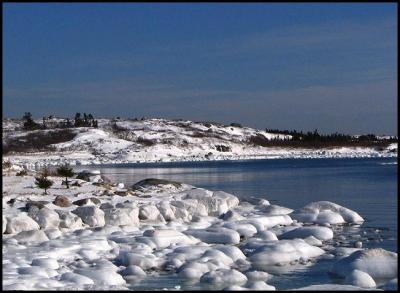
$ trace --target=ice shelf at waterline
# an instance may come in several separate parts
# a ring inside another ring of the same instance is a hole
[[[110,182],[97,171],[86,172],[85,180],[71,179],[74,184],[68,189],[62,184],[62,177],[49,177],[55,182],[46,195],[34,185],[35,172],[29,171],[26,176],[15,176],[15,172],[21,167],[13,166],[3,170],[3,290],[54,289],[62,290],[73,289],[129,289],[132,285],[150,277],[154,279],[159,275],[171,274],[190,284],[198,284],[215,289],[225,289],[280,290],[273,285],[276,278],[283,278],[294,267],[301,266],[305,268],[322,259],[331,261],[331,267],[327,272],[340,279],[342,284],[310,285],[302,289],[397,289],[397,253],[384,250],[363,248],[362,238],[347,238],[341,234],[341,227],[362,225],[364,218],[355,211],[328,201],[313,202],[298,210],[270,204],[265,198],[256,202],[239,201],[237,197],[222,191],[212,191],[177,182],[154,179],[144,180],[130,187]],[[271,268],[278,268],[281,273],[272,274],[267,272]]]

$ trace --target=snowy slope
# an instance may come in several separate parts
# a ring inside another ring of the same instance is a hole
[[[66,161],[72,164],[126,163],[133,162],[155,162],[242,159],[273,158],[305,158],[328,157],[362,157],[397,156],[397,144],[392,144],[386,150],[380,151],[373,148],[347,148],[308,149],[273,147],[264,147],[253,144],[249,139],[256,137],[263,139],[291,139],[290,135],[275,134],[246,127],[239,127],[206,122],[194,122],[185,120],[148,119],[137,121],[125,119],[114,122],[108,119],[99,119],[99,128],[75,128],[71,130],[77,135],[71,140],[51,145],[53,151],[29,153],[18,153],[8,154],[4,157],[10,160],[15,164],[26,165],[30,167],[39,164],[57,164]],[[12,138],[19,137],[23,138],[28,133],[17,129],[22,126],[22,121],[3,120],[3,145]],[[44,133],[50,130],[35,130]]]

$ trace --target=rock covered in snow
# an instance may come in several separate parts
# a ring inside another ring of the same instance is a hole
[[[146,275],[146,274],[141,267],[134,265],[130,265],[128,266],[119,273],[124,276],[130,276],[145,277]]]
[[[85,224],[89,225],[90,227],[103,226],[105,225],[105,220],[104,213],[102,210],[95,206],[91,205],[85,205],[87,206],[83,206],[79,207],[71,212],[79,216]]]
[[[354,211],[334,203],[327,201],[321,201],[317,202],[313,202],[300,209],[296,211],[291,214],[292,217],[297,220],[305,223],[328,224],[358,223],[362,223],[364,220],[359,214]]]
[[[262,267],[268,265],[288,264],[293,261],[306,260],[317,257],[325,253],[323,249],[310,245],[302,239],[294,239],[292,240],[283,240],[265,243],[258,248],[250,255],[249,259],[255,267]]]
[[[207,243],[226,244],[238,244],[240,241],[240,234],[234,230],[222,227],[214,227],[216,228],[200,229],[190,229],[183,232],[183,233],[194,236],[202,241]]]
[[[374,280],[379,279],[389,279],[397,277],[398,267],[398,258],[397,253],[387,251],[381,248],[376,248],[372,249],[359,250],[354,252],[348,256],[341,259],[336,262],[333,267],[331,272],[341,277],[345,277],[352,273],[353,270],[359,270],[364,272],[370,275]]]
[[[218,269],[209,272],[203,275],[200,280],[201,282],[211,284],[245,284],[247,281],[247,276],[238,271],[234,269]]]
[[[285,215],[289,214],[293,212],[293,209],[288,208],[276,205],[261,205],[261,206],[260,210],[268,215]]]
[[[333,232],[330,228],[324,227],[314,226],[312,227],[300,227],[289,231],[284,233],[279,236],[280,239],[287,239],[302,238],[306,238],[312,236],[318,239],[323,241],[332,239],[333,237]]]
[[[375,288],[376,284],[373,278],[368,274],[362,271],[355,269],[350,274],[346,276],[345,281],[348,284],[363,288]]]
[[[63,281],[74,283],[79,286],[88,285],[93,285],[94,283],[94,281],[90,278],[86,276],[79,274],[71,272],[67,272],[62,274],[60,280]]]
[[[125,285],[126,283],[124,279],[123,279],[121,275],[111,270],[103,269],[79,269],[74,272],[80,275],[86,276],[94,281],[96,285],[117,286]]]
[[[24,231],[36,230],[40,229],[40,225],[25,213],[20,214],[13,217],[8,217],[7,220],[6,229],[6,233],[12,234],[17,233]]]
[[[149,237],[154,243],[157,247],[157,249],[163,249],[175,244],[184,245],[188,245],[196,243],[197,241],[178,231],[171,229],[161,229],[157,230],[146,230],[143,234],[144,237]]]
[[[146,205],[140,206],[139,211],[139,219],[142,220],[152,222],[165,222],[165,220],[156,206],[149,204],[150,205]]]
[[[37,266],[41,267],[46,268],[57,270],[59,268],[59,264],[57,260],[52,258],[45,257],[43,258],[36,258],[32,260],[32,266]]]
[[[59,214],[53,210],[50,209],[46,207],[43,207],[42,209],[35,211],[37,212],[32,212],[32,208],[30,211],[30,214],[33,219],[38,223],[41,228],[45,229],[54,228],[58,228],[60,221]]]
[[[49,239],[46,234],[43,230],[31,230],[27,231],[22,231],[13,237],[18,240],[18,242],[22,243],[35,242],[39,243],[41,242],[48,241]]]
[[[83,224],[82,219],[78,216],[77,215],[67,211],[60,210],[56,210],[56,211],[59,215],[60,219],[60,223],[59,227],[61,228],[76,229],[81,228]]]
[[[118,226],[139,226],[139,208],[135,207],[130,207],[132,208],[127,207],[115,208],[114,207],[110,208],[106,208],[102,204],[102,208],[101,208],[104,212],[105,224],[107,225]]]

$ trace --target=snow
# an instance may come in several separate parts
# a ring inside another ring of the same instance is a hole
[[[295,158],[392,157],[397,157],[397,143],[392,143],[385,150],[380,150],[370,147],[346,147],[315,149],[280,147],[264,147],[255,145],[249,142],[250,137],[259,136],[269,139],[291,139],[290,135],[275,134],[246,127],[237,127],[218,124],[213,124],[208,128],[205,123],[189,121],[176,121],[164,119],[147,119],[142,121],[122,120],[116,122],[117,127],[124,129],[118,133],[113,130],[113,121],[106,119],[99,119],[99,128],[84,127],[72,129],[77,134],[72,140],[51,145],[55,150],[50,152],[14,153],[6,154],[4,158],[19,166],[24,166],[29,169],[37,169],[44,165],[58,165],[67,162],[73,165],[85,165],[113,163],[192,161],[225,160]],[[31,132],[25,132],[17,129],[18,122],[3,121],[3,130],[7,130],[2,142],[6,144],[9,138],[16,137],[23,137]],[[220,151],[217,146],[225,146],[227,151]],[[35,130],[45,133],[50,130]],[[22,126],[22,120],[18,123]]]
[[[307,205],[301,209],[294,212],[291,215],[293,218],[302,222],[311,223],[322,224],[320,225],[329,224],[358,223],[362,223],[364,220],[358,213],[349,209],[328,201],[321,201],[317,202],[314,202]]]
[[[376,284],[373,278],[368,274],[362,271],[355,269],[357,270],[353,270],[350,274],[346,276],[345,281],[347,283],[358,287],[367,288],[375,288]]]
[[[37,290],[42,289],[104,290],[129,289],[130,284],[139,280],[150,282],[160,276],[176,275],[179,279],[219,289],[262,290],[281,289],[266,283],[275,278],[285,278],[285,273],[297,269],[307,270],[307,264],[321,257],[334,263],[333,271],[343,277],[345,285],[317,285],[317,288],[366,288],[372,284],[371,278],[380,287],[393,288],[398,282],[389,281],[397,276],[397,254],[379,249],[373,250],[337,246],[332,236],[340,237],[342,232],[334,227],[320,226],[313,222],[292,221],[296,213],[289,208],[258,202],[240,202],[236,196],[220,191],[208,190],[185,184],[151,184],[151,179],[132,195],[119,196],[116,192],[122,188],[117,183],[101,184],[80,180],[81,186],[72,186],[68,189],[63,186],[61,177],[50,177],[55,183],[46,196],[34,184],[35,171],[23,177],[18,177],[13,173],[3,173],[3,197],[6,203],[3,208],[3,216],[6,220],[6,230],[3,234],[3,289]],[[345,221],[360,220],[357,213],[333,203],[318,202],[307,205],[307,209],[301,211],[306,214],[335,213]],[[71,206],[61,207],[52,203],[57,196],[63,196],[71,202]],[[281,275],[268,273],[270,269],[284,271]],[[73,202],[90,199],[80,207]],[[20,212],[26,208],[28,202],[31,207],[28,213]],[[16,200],[11,204],[7,203],[11,199]],[[383,283],[376,279],[385,278]],[[97,172],[92,176],[102,176]]]
[[[329,240],[333,238],[333,232],[330,228],[324,227],[300,227],[284,233],[279,236],[280,239],[285,239],[302,238],[306,238],[311,236],[324,241]]]
[[[397,268],[398,258],[397,253],[387,251],[381,248],[372,249],[360,250],[354,252],[348,256],[341,259],[337,261],[334,265],[332,269],[332,273],[342,277],[346,277],[348,275],[354,270],[359,270],[364,272],[370,275],[374,280],[379,279],[391,279],[397,277],[398,267]]]

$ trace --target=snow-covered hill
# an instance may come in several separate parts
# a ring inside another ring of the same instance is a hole
[[[9,152],[4,157],[13,163],[30,167],[43,164],[58,164],[67,161],[71,164],[127,163],[142,162],[153,162],[245,159],[272,158],[352,157],[397,156],[397,144],[393,144],[384,150],[378,150],[374,148],[345,148],[308,149],[273,147],[265,147],[257,145],[257,141],[276,139],[291,139],[290,135],[275,134],[238,125],[233,126],[207,122],[195,122],[184,120],[148,119],[138,121],[125,119],[114,121],[107,119],[98,119],[99,127],[95,128],[84,127],[78,128],[49,130],[21,131],[22,121],[8,120],[3,120],[3,147],[17,142],[17,146],[36,139],[42,143],[50,137],[56,137],[57,143],[46,144],[46,151],[24,152]],[[60,137],[61,131],[65,131],[67,138]]]

